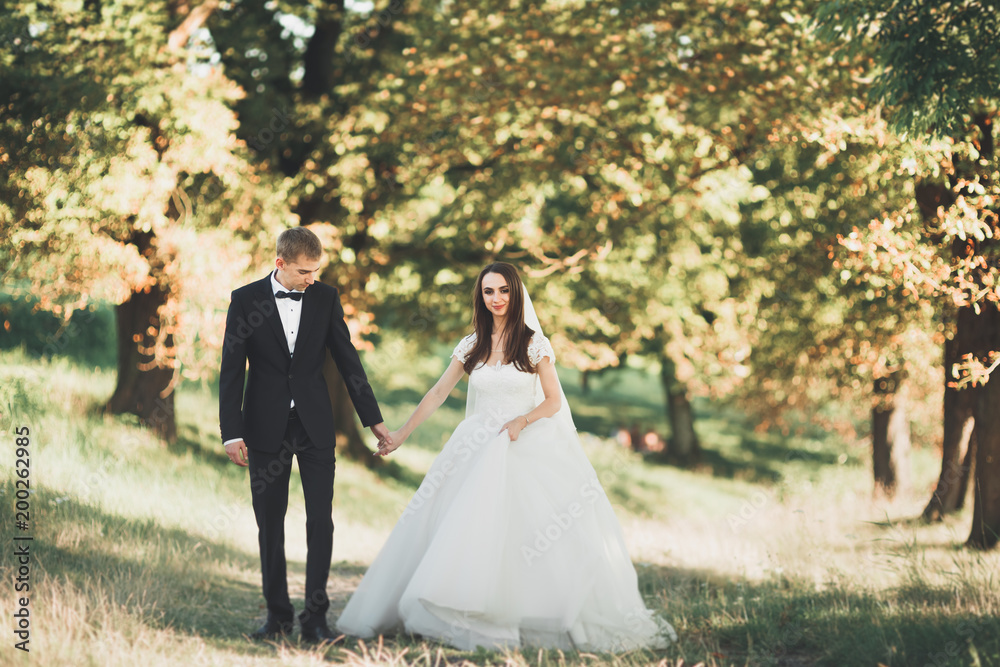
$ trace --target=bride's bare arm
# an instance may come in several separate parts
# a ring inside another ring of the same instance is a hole
[[[409,437],[416,428],[440,407],[465,373],[463,365],[458,359],[452,357],[449,365],[436,383],[425,395],[415,410],[400,429],[390,434],[392,445],[381,445],[376,454],[384,456],[390,453],[400,446],[405,439]]]
[[[502,426],[500,432],[507,428],[512,441],[516,441],[521,430],[538,419],[554,416],[561,409],[561,396],[559,390],[559,383],[556,371],[549,357],[542,357],[541,361],[536,366],[545,398],[539,405],[524,415],[516,417]]]

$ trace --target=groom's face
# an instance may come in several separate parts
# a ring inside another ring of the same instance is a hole
[[[286,289],[303,291],[310,285],[314,283],[320,269],[320,258],[309,259],[302,255],[292,261],[288,261],[280,257],[276,258],[276,278]]]

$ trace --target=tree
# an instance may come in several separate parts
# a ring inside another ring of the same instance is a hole
[[[744,263],[746,288],[760,293],[758,325],[749,337],[748,383],[740,390],[744,401],[778,420],[784,408],[818,413],[833,400],[855,405],[858,420],[871,415],[873,464],[876,486],[892,493],[892,478],[905,477],[904,457],[894,456],[888,445],[908,442],[909,421],[902,411],[905,393],[918,413],[935,389],[933,373],[940,361],[935,348],[943,339],[943,326],[928,303],[903,281],[887,281],[860,261],[837,239],[851,239],[860,221],[912,215],[914,186],[910,173],[916,163],[932,163],[936,154],[927,146],[898,140],[874,111],[863,106],[864,61],[836,61],[847,75],[837,90],[842,95],[803,127],[798,141],[777,143],[761,155],[754,174],[761,183],[771,183],[771,198],[745,206],[743,233],[750,259]],[[879,260],[891,265],[892,257]]]
[[[544,323],[572,364],[586,371],[613,365],[629,354],[650,356],[662,370],[679,459],[697,456],[686,383],[711,386],[734,364],[718,360],[740,337],[739,315],[746,311],[729,296],[729,280],[738,273],[740,246],[732,231],[739,220],[739,203],[755,195],[745,161],[769,141],[772,125],[790,117],[809,96],[786,75],[795,63],[773,56],[792,52],[801,40],[801,23],[787,20],[776,7],[764,12],[717,3],[687,7],[590,3],[583,9],[538,8],[503,10],[468,2],[445,14],[421,18],[432,25],[420,33],[447,35],[433,42],[413,40],[406,65],[412,79],[401,80],[397,88],[416,90],[390,117],[380,141],[403,146],[393,178],[415,201],[407,216],[404,200],[385,211],[395,215],[399,241],[388,249],[397,273],[388,281],[412,284],[415,296],[454,282],[471,258],[503,257],[521,262],[530,278],[545,280],[537,296]]]
[[[970,436],[975,440],[974,502],[973,525],[967,544],[980,548],[993,548],[1000,537],[1000,432],[996,427],[996,405],[1000,404],[1000,383],[988,381],[1000,349],[1000,297],[996,241],[999,231],[996,203],[1000,194],[1000,174],[995,137],[1000,85],[1000,18],[992,4],[970,1],[946,5],[928,0],[905,2],[865,1],[827,3],[817,18],[826,37],[838,41],[846,52],[875,44],[874,57],[879,67],[871,97],[888,108],[899,130],[943,137],[950,145],[936,168],[921,174],[920,217],[900,219],[855,239],[861,252],[872,256],[892,250],[909,266],[921,266],[910,258],[932,256],[939,260],[913,278],[925,298],[947,298],[959,307],[945,352],[946,381],[951,389],[969,385],[971,395],[947,394],[944,409],[954,411],[945,418],[945,441],[941,480],[925,515],[935,518],[956,502],[954,469]],[[907,247],[900,238],[919,235],[920,243]],[[965,435],[971,415],[972,433]]]
[[[754,368],[766,373],[768,361],[809,351],[811,366],[792,364],[792,380],[821,375],[836,363],[855,381],[851,366],[823,352],[834,336],[858,342],[865,332],[844,338],[842,323],[866,324],[849,314],[868,287],[841,285],[828,247],[851,228],[844,221],[863,212],[866,219],[898,204],[898,187],[888,185],[873,209],[866,196],[882,172],[859,165],[846,182],[861,194],[838,193],[832,186],[845,166],[876,155],[881,147],[863,128],[870,115],[850,103],[831,105],[823,94],[857,95],[857,69],[843,68],[810,33],[806,20],[815,6],[805,2],[733,7],[721,2],[685,6],[588,4],[584,11],[552,7],[502,10],[487,2],[450,5],[447,13],[399,14],[392,24],[410,36],[401,61],[376,49],[380,65],[398,65],[376,83],[361,87],[370,97],[354,104],[322,145],[336,147],[357,169],[326,180],[333,192],[347,193],[357,214],[339,214],[338,220],[388,263],[387,272],[369,271],[364,281],[372,292],[389,292],[379,319],[404,311],[426,323],[420,312],[434,312],[438,327],[463,326],[454,313],[466,304],[450,287],[468,283],[477,267],[497,255],[521,263],[529,277],[544,284],[535,294],[544,323],[567,362],[583,370],[599,370],[632,355],[648,357],[661,371],[677,459],[698,455],[688,391],[722,397],[739,385],[754,340]],[[798,316],[834,313],[822,323],[825,342],[779,335],[772,346],[764,334],[794,330]],[[817,310],[813,294],[817,279],[836,305]],[[798,309],[785,309],[786,288],[796,292]],[[800,393],[775,386],[793,404]],[[837,207],[825,204],[834,191]],[[887,317],[886,330],[899,323]]]
[[[241,143],[235,140],[236,119],[228,105],[240,96],[240,89],[207,62],[199,62],[194,52],[176,47],[187,44],[213,3],[191,9],[187,4],[157,2],[119,5],[85,4],[85,11],[63,5],[18,4],[3,18],[5,29],[19,36],[3,44],[2,59],[6,72],[0,84],[0,97],[7,100],[0,130],[0,160],[6,175],[0,207],[0,247],[11,288],[34,293],[42,308],[67,317],[92,301],[105,300],[117,304],[118,383],[106,407],[112,413],[133,413],[167,441],[176,438],[174,390],[181,377],[205,377],[216,369],[228,286],[244,277],[249,259],[270,243],[288,215],[282,203],[280,182],[254,170]]]

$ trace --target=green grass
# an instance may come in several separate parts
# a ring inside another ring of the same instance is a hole
[[[128,418],[103,417],[96,409],[113,389],[113,372],[64,361],[44,362],[12,350],[0,354],[0,522],[2,605],[8,628],[15,602],[13,588],[14,426],[28,425],[32,432],[32,654],[27,658],[14,649],[11,633],[0,649],[0,664],[125,665],[509,664],[514,665],[608,664],[805,665],[1000,665],[1000,553],[980,553],[960,548],[968,531],[969,512],[931,527],[915,521],[936,476],[934,453],[918,450],[913,455],[914,490],[888,503],[871,500],[866,446],[815,433],[795,438],[756,433],[737,416],[699,404],[699,433],[706,448],[704,466],[692,472],[648,463],[604,438],[626,408],[653,425],[661,413],[655,379],[634,370],[595,379],[586,398],[567,382],[575,408],[599,434],[583,434],[585,447],[621,519],[646,599],[676,627],[681,641],[665,651],[606,656],[537,651],[464,653],[406,636],[369,644],[351,641],[322,651],[291,643],[252,643],[241,636],[263,617],[254,523],[245,471],[229,464],[219,449],[215,400],[209,387],[184,387],[179,396],[180,440],[164,447]],[[335,558],[330,587],[335,619],[464,407],[462,389],[399,451],[396,475],[376,474],[348,460],[337,461]],[[401,423],[445,363],[402,344],[366,357],[391,426]],[[290,589],[299,608],[304,580],[304,514],[297,477],[293,475],[287,530]]]

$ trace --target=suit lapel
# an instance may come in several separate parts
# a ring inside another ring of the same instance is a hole
[[[274,294],[271,283],[270,273],[267,278],[263,281],[260,297],[261,303],[269,302],[271,306],[266,318],[278,340],[279,345],[281,350],[283,350],[286,357],[291,357],[287,341],[278,311]]]
[[[296,339],[296,346],[298,347],[312,331],[312,324],[315,319],[317,307],[315,300],[319,292],[308,286],[303,295],[302,304],[299,327],[299,333]]]

